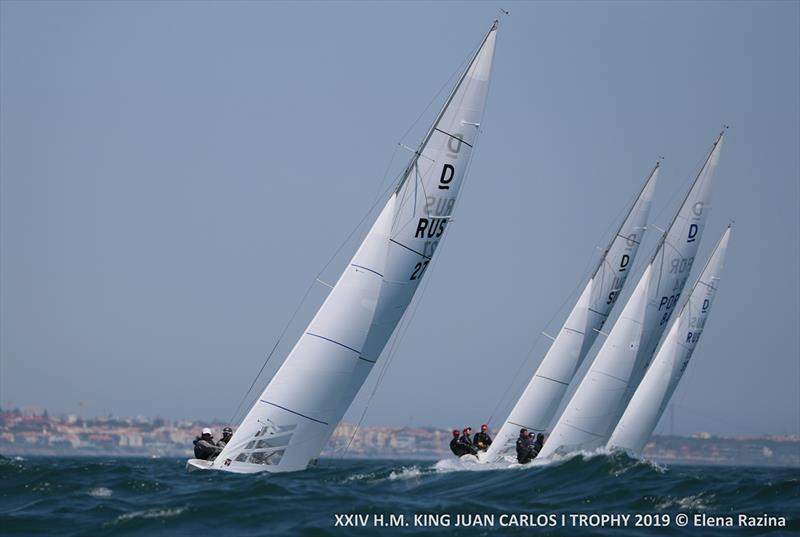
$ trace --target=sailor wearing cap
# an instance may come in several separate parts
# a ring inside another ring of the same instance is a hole
[[[224,448],[230,440],[232,436],[233,432],[232,428],[228,426],[223,428],[223,436],[216,444],[219,448]]]
[[[214,444],[212,432],[210,428],[204,428],[200,437],[198,437],[193,441],[194,447],[194,454],[197,459],[208,460],[213,460],[223,449]]]

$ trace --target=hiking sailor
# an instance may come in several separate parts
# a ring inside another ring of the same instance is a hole
[[[484,423],[481,427],[480,432],[476,434],[473,441],[475,446],[481,451],[486,451],[492,443],[492,439],[488,433],[488,425]]]
[[[195,458],[205,460],[213,460],[222,450],[222,448],[215,445],[213,440],[212,431],[208,428],[204,428],[200,437],[198,437],[193,441]]]
[[[521,428],[519,437],[516,442],[516,449],[517,459],[520,464],[526,464],[538,455],[538,451],[535,446],[534,441],[526,428]]]
[[[216,444],[217,447],[224,448],[230,440],[232,436],[233,432],[232,427],[226,426],[223,430],[223,436]]]

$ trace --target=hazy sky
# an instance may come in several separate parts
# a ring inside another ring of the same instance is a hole
[[[0,404],[47,407],[50,411],[229,419],[310,283],[411,155],[396,144],[416,145],[445,97],[440,91],[479,43],[501,3],[305,3],[5,2],[0,3],[0,249]],[[800,2],[509,3],[500,27],[492,83],[481,139],[446,242],[426,277],[425,291],[366,415],[366,424],[460,426],[484,422],[501,401],[492,423],[498,425],[547,348],[542,337],[518,375],[517,371],[540,331],[556,331],[603,246],[659,155],[666,157],[650,221],[664,228],[724,122],[730,126],[717,173],[710,220],[700,249],[702,262],[731,218],[736,222],[717,300],[704,336],[675,397],[674,431],[743,434],[800,433]],[[316,284],[258,385],[261,390],[324,297],[327,288]],[[334,282],[358,242],[350,240],[320,278]],[[358,420],[381,367],[375,370],[345,419]],[[652,253],[658,233],[652,226],[637,260],[639,270]]]

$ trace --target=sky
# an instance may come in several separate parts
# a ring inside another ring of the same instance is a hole
[[[459,427],[488,421],[498,427],[548,347],[539,332],[557,332],[606,242],[659,156],[664,157],[650,222],[664,229],[724,123],[730,125],[715,180],[712,208],[698,258],[704,261],[729,222],[735,222],[721,285],[706,330],[658,432],[736,435],[800,433],[800,2],[538,2],[534,3],[202,2],[5,2],[0,3],[0,406],[46,408],[51,412],[229,420],[294,311],[302,304],[254,388],[259,393],[323,300],[327,289],[313,281],[335,282],[373,216],[358,225],[411,157],[398,143],[416,147],[458,73],[503,6],[488,104],[476,152],[448,234],[406,319],[407,327],[391,355],[386,352],[344,419],[369,425]],[[659,236],[651,225],[620,304],[627,299]]]

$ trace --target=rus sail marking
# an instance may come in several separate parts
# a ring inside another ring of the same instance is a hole
[[[415,237],[419,218],[432,216],[428,211],[421,215],[418,209],[428,209],[430,202],[425,193],[446,192],[449,200],[439,217],[450,217],[477,137],[477,129],[461,127],[480,123],[488,90],[497,26],[496,21],[488,31],[405,170],[399,183],[360,246],[307,328],[218,457],[213,462],[192,460],[188,464],[196,468],[210,468],[242,473],[295,471],[305,469],[319,454],[365,380],[407,308],[445,230],[443,225],[437,228],[437,238]],[[272,442],[279,435],[281,443]]]

